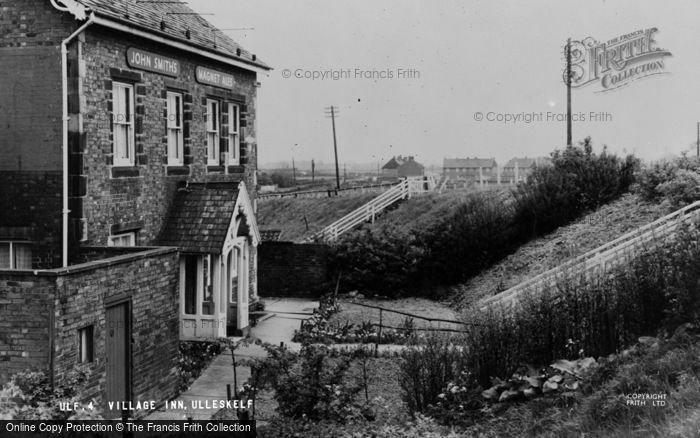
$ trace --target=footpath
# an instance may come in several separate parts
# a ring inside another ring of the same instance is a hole
[[[150,414],[145,418],[151,420],[181,420],[189,418],[196,420],[208,420],[222,408],[217,404],[228,399],[227,384],[231,385],[232,393],[234,386],[234,376],[230,349],[223,350],[193,383],[190,388],[175,399],[175,403],[182,402],[186,408],[185,412],[180,409],[174,410],[163,408]],[[291,341],[295,329],[299,329],[302,321],[309,318],[319,305],[318,301],[306,299],[278,298],[265,298],[265,310],[268,315],[251,328],[249,338],[258,339],[264,342],[278,345],[283,342],[291,351],[298,351],[302,345]],[[244,338],[231,338],[236,345],[235,354],[237,363],[245,359],[266,357],[266,352],[260,346],[252,344],[245,345],[240,343]],[[238,365],[236,369],[236,384],[240,389],[250,376],[250,368]]]

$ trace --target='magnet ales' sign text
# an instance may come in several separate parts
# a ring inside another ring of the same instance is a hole
[[[217,71],[204,67],[198,66],[196,69],[196,80],[200,83],[226,89],[232,89],[234,85],[234,78],[232,75]]]

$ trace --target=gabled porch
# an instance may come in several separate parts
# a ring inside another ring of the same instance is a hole
[[[180,338],[186,340],[224,337],[245,334],[249,327],[248,309],[250,305],[258,299],[255,277],[256,249],[260,239],[252,205],[245,184],[241,183],[202,183],[190,184],[178,190],[167,218],[160,241],[160,245],[177,246],[180,251],[179,265],[180,271],[179,291],[180,309]]]

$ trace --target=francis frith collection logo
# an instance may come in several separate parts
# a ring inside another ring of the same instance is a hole
[[[597,84],[600,88],[599,92],[606,92],[626,86],[637,80],[658,74],[667,74],[665,58],[671,56],[671,52],[659,47],[655,39],[658,28],[649,28],[635,31],[609,40],[605,42],[598,42],[590,36],[580,41],[571,42],[571,87],[581,87]]]

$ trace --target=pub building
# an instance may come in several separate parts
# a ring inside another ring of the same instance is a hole
[[[175,395],[178,346],[180,340],[209,339],[243,334],[248,330],[248,312],[257,305],[257,247],[261,240],[256,221],[256,93],[259,75],[272,69],[181,3],[126,0],[3,0],[0,12],[0,169],[0,384],[21,370],[45,371],[55,383],[73,369],[91,372],[84,399],[94,398],[105,406],[107,401],[152,400],[164,401]]]

